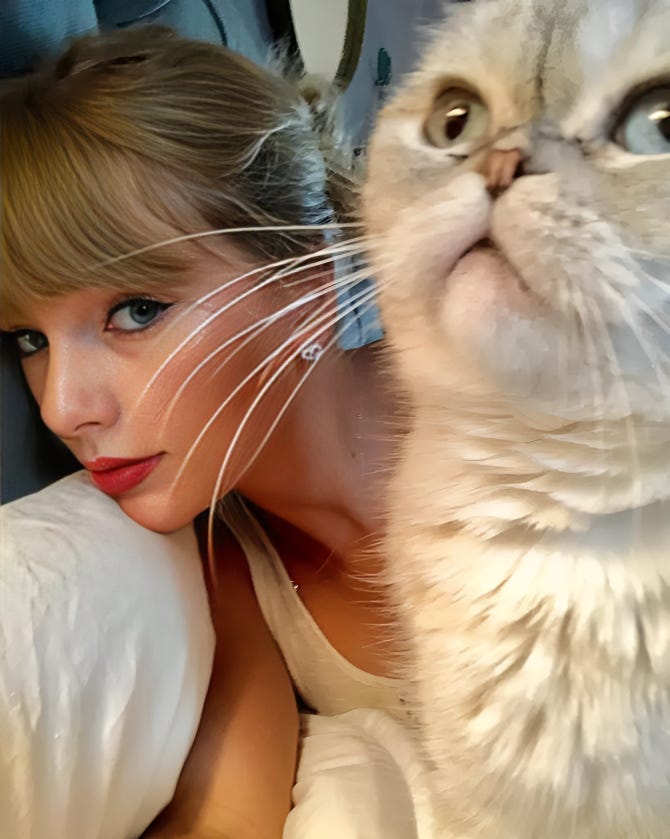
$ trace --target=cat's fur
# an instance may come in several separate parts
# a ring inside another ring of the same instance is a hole
[[[479,0],[456,7],[432,36],[421,64],[383,112],[372,141],[364,207],[391,353],[412,410],[412,424],[391,489],[388,549],[392,585],[410,634],[417,717],[438,796],[444,836],[462,839],[611,839],[622,837],[670,838],[670,150],[636,156],[620,147],[623,114],[648,86],[670,85],[670,3],[651,0]],[[422,128],[438,93],[454,85],[475,90],[489,106],[488,144],[475,143],[454,155],[426,141]],[[493,148],[522,150],[525,174],[490,192],[483,179]],[[484,249],[460,257],[487,236],[500,254]]]

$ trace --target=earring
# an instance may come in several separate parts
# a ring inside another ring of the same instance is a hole
[[[303,359],[311,363],[315,363],[320,359],[324,352],[324,350],[321,344],[316,341],[307,345],[301,350],[300,355]]]

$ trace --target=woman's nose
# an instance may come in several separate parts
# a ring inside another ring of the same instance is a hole
[[[43,421],[57,436],[67,440],[88,433],[93,433],[107,429],[115,423],[119,415],[119,405],[104,369],[100,368],[89,355],[73,347],[56,350],[50,346],[48,365],[40,399],[40,410]]]

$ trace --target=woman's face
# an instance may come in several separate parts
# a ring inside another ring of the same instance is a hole
[[[24,371],[47,426],[67,445],[101,489],[116,498],[126,513],[144,527],[168,532],[186,524],[210,504],[219,472],[242,420],[270,374],[249,374],[289,336],[296,323],[285,316],[249,340],[254,324],[274,313],[281,302],[274,284],[259,288],[259,273],[206,296],[253,266],[241,258],[232,266],[209,256],[177,291],[160,298],[146,294],[120,294],[110,289],[86,289],[35,303],[12,329],[16,331]],[[271,425],[295,380],[293,362],[259,405],[239,439],[218,495],[232,488]],[[288,356],[282,352],[272,369]]]

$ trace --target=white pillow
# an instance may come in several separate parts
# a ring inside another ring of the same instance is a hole
[[[42,491],[4,506],[1,511],[0,612],[0,833],[3,839],[131,839],[138,836],[169,801],[197,728],[211,671],[214,638],[195,536],[192,527],[164,536],[144,529],[125,516],[116,503],[94,487],[82,471],[64,479]]]

